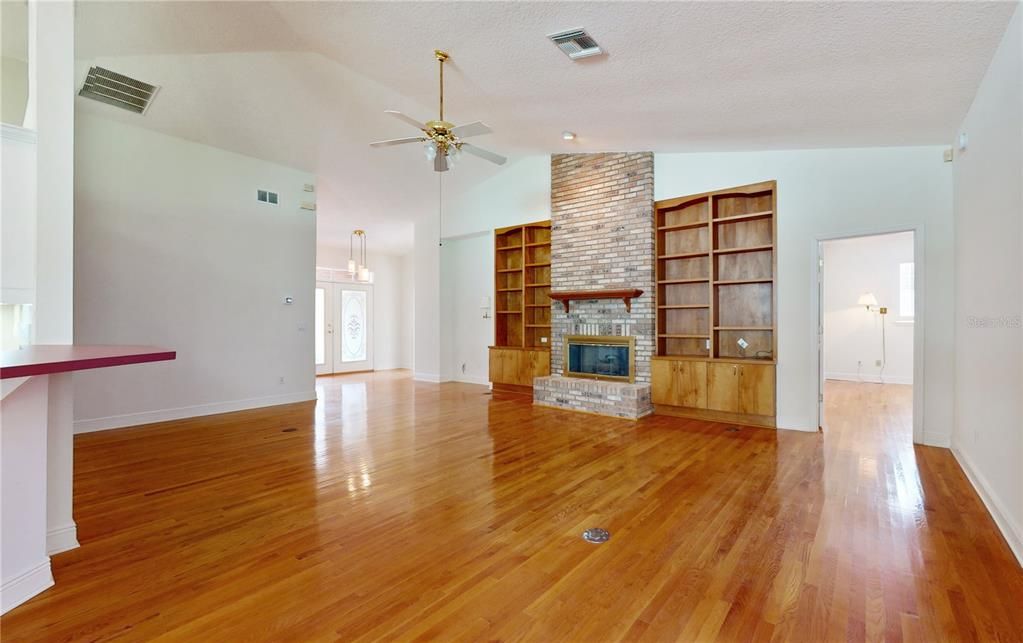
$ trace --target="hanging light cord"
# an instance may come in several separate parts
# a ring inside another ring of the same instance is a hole
[[[442,216],[443,182],[443,174],[438,173],[438,246],[443,247],[442,226],[443,219]]]

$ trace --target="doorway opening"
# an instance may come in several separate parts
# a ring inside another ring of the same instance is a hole
[[[921,441],[915,388],[922,385],[922,369],[917,369],[915,357],[920,347],[917,343],[916,328],[920,318],[918,303],[917,233],[913,230],[822,240],[818,240],[818,318],[819,424],[823,431],[840,433],[842,438],[904,444]]]
[[[373,370],[372,338],[373,286],[366,284],[317,281],[314,295],[315,309],[315,333],[314,349],[316,375],[325,375]]]

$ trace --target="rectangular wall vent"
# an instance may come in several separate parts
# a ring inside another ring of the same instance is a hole
[[[279,201],[279,196],[277,192],[259,189],[257,192],[257,201],[273,205],[278,205]]]
[[[135,113],[144,114],[148,108],[159,87],[123,75],[103,68],[93,66],[89,71],[79,95],[112,105]]]
[[[548,36],[558,47],[565,54],[571,59],[575,60],[602,54],[604,52],[594,39],[583,28],[578,28],[555,33]]]

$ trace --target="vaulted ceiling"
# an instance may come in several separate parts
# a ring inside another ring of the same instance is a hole
[[[411,221],[437,213],[437,178],[416,146],[369,149],[372,140],[414,135],[414,130],[381,112],[396,108],[424,121],[436,116],[436,47],[451,52],[445,100],[448,121],[485,120],[496,132],[473,141],[511,157],[550,152],[618,150],[691,151],[938,144],[950,142],[1016,6],[1014,2],[205,2],[88,2],[77,5],[77,55],[81,79],[90,64],[101,64],[162,87],[150,111],[142,118],[79,98],[79,109],[317,173],[320,235],[325,242],[346,243],[349,229],[365,226],[379,249],[405,251],[411,244]],[[586,26],[608,55],[572,63],[545,37],[549,32]],[[502,170],[470,157],[445,176],[445,190],[456,190]],[[579,133],[574,143],[559,139],[565,128]]]

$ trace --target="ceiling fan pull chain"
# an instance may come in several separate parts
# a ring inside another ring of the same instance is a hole
[[[443,219],[442,216],[442,196],[443,192],[442,188],[443,180],[443,174],[438,172],[438,246],[443,247],[442,226]]]

